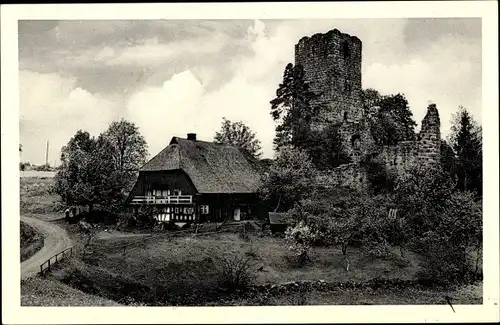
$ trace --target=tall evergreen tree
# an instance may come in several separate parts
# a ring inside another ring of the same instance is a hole
[[[276,92],[276,97],[271,102],[271,114],[273,118],[278,124],[276,128],[276,136],[274,140],[275,147],[278,151],[281,147],[292,146],[297,146],[303,140],[303,136],[307,133],[310,123],[317,110],[313,109],[311,102],[319,95],[311,91],[309,85],[304,79],[304,72],[303,67],[299,65],[295,66],[290,62],[285,69],[283,77],[283,81],[279,86]]]
[[[453,123],[451,128],[450,141],[452,147],[456,154],[458,183],[458,188],[462,190],[473,191],[478,195],[482,195],[482,130],[468,110],[464,107],[459,107],[459,111],[453,116]]]

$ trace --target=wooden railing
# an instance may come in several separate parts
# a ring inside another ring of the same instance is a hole
[[[69,247],[62,251],[51,257],[46,261],[40,265],[40,274],[43,275],[45,271],[50,271],[51,265],[53,265],[57,263],[66,257],[71,256],[72,256],[73,252],[73,247]]]
[[[131,204],[190,204],[193,202],[192,197],[191,195],[181,195],[179,196],[169,196],[165,197],[153,196],[136,196],[132,199]]]

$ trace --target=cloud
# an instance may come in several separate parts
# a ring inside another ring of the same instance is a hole
[[[204,92],[203,87],[197,78],[189,71],[174,75],[170,80],[165,81],[161,87],[146,87],[132,95],[127,104],[127,117],[132,121],[137,124],[141,132],[145,137],[148,143],[150,154],[154,155],[167,146],[172,136],[177,135],[181,136],[190,130],[194,121],[200,121],[196,115],[198,104],[202,97]]]
[[[26,42],[26,34],[20,46],[27,55],[20,63],[38,71],[65,71],[76,78],[47,73],[29,74],[31,85],[25,89],[23,114],[38,114],[33,120],[40,127],[44,119],[54,120],[63,115],[63,125],[73,118],[83,128],[94,128],[97,124],[79,111],[87,112],[89,107],[99,107],[107,114],[102,120],[109,120],[108,113],[128,118],[139,125],[150,146],[150,153],[154,154],[166,146],[173,135],[184,136],[189,132],[197,132],[200,138],[210,141],[220,126],[222,116],[234,121],[240,120],[250,126],[262,143],[265,156],[271,157],[275,125],[271,118],[269,101],[273,98],[287,63],[294,61],[294,46],[301,37],[325,32],[334,28],[359,37],[363,42],[363,88],[373,87],[385,94],[402,92],[406,94],[416,121],[420,123],[429,99],[435,101],[440,109],[443,134],[449,127],[449,117],[460,104],[472,108],[475,118],[480,119],[481,99],[481,37],[471,33],[464,35],[425,28],[414,31],[419,25],[403,19],[323,19],[319,20],[257,20],[250,24],[246,21],[211,21],[195,22],[179,21],[127,22],[109,25],[87,45],[71,45],[71,29],[88,35],[95,25],[100,30],[102,24],[80,23],[59,24],[59,46],[36,51],[37,47]],[[45,112],[48,106],[60,107],[61,112]],[[53,42],[55,28],[49,30]],[[112,97],[111,93],[120,93],[122,97]],[[41,42],[43,33],[34,38]],[[101,110],[95,109],[94,113],[97,117]]]
[[[105,130],[109,122],[117,116],[118,100],[95,94],[76,86],[76,79],[72,77],[64,77],[55,73],[47,74],[34,72],[23,69],[20,73],[20,140],[23,145],[23,154],[22,159],[33,163],[40,164],[45,162],[45,141],[50,140],[50,163],[59,158],[61,149],[75,133],[79,129],[83,129],[95,135]]]
[[[404,83],[410,85],[423,84],[428,73],[417,61],[408,67],[404,65],[386,65],[386,62],[394,62],[398,53],[402,53],[403,32],[405,24],[405,20],[363,20],[357,25],[348,20],[286,21],[277,22],[256,20],[247,30],[246,37],[240,41],[240,45],[249,48],[248,52],[230,58],[227,63],[233,73],[230,79],[218,89],[211,91],[197,91],[201,84],[197,81],[191,83],[195,90],[190,92],[190,86],[176,78],[169,79],[162,87],[154,87],[142,90],[135,95],[133,102],[129,107],[144,127],[151,126],[147,131],[152,155],[162,149],[173,135],[183,136],[188,132],[197,132],[200,138],[210,141],[220,126],[222,117],[235,121],[241,120],[255,132],[262,144],[265,157],[273,157],[273,143],[275,125],[270,115],[270,101],[275,95],[276,88],[281,81],[284,68],[288,62],[294,62],[294,46],[301,37],[336,28],[364,39],[377,39],[377,46],[367,46],[364,55],[372,58],[367,70],[367,80],[383,91],[396,92],[406,90],[397,87]],[[194,68],[188,69],[182,74],[204,76],[200,79],[209,80],[215,72],[209,69]],[[408,69],[416,71],[421,71],[422,75],[413,73],[408,74],[412,79],[400,79]],[[191,101],[185,107],[179,104],[178,95]],[[386,83],[385,78],[399,82]],[[376,23],[378,27],[375,32],[372,25]],[[138,112],[149,112],[138,117]],[[381,59],[381,63],[374,61],[377,57]],[[175,124],[169,120],[183,121]],[[395,88],[388,88],[390,83]],[[386,86],[380,88],[381,83]],[[385,52],[391,53],[384,56]]]
[[[426,48],[408,55],[405,60],[391,64],[379,63],[374,63],[366,67],[363,72],[363,88],[374,88],[385,94],[405,93],[415,120],[419,124],[424,116],[429,101],[435,102],[440,113],[441,123],[441,132],[444,139],[450,131],[451,115],[456,112],[459,104],[469,108],[477,121],[481,121],[482,114],[481,73],[481,50],[480,39],[476,42],[463,42],[462,38],[458,36],[444,35]]]
[[[196,38],[171,42],[167,43],[162,43],[157,37],[144,40],[142,44],[126,47],[116,49],[117,55],[113,57],[103,60],[109,65],[128,65],[132,64],[142,66],[156,65],[166,61],[170,60],[174,57],[189,55],[199,55],[216,53],[229,41],[228,37],[222,34],[217,34],[208,40],[201,38]]]

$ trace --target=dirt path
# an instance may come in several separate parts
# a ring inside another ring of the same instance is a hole
[[[21,263],[21,278],[26,278],[35,275],[40,269],[40,264],[44,262],[54,255],[71,246],[72,242],[65,230],[55,224],[37,219],[21,216],[21,220],[34,228],[45,236],[44,241],[44,246],[34,255],[29,259]]]

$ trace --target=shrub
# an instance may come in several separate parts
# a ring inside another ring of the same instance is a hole
[[[423,279],[430,279],[440,283],[448,284],[460,282],[461,283],[470,281],[477,271],[477,260],[475,261],[470,258],[471,252],[474,252],[480,256],[482,245],[482,213],[480,203],[475,201],[473,193],[465,192],[455,192],[446,201],[446,205],[444,211],[439,216],[438,221],[434,229],[427,231],[420,240],[420,244],[423,249],[423,253],[425,258],[419,277]]]
[[[308,252],[311,248],[313,243],[318,237],[318,233],[314,231],[311,227],[307,226],[304,222],[300,222],[294,226],[287,229],[285,233],[285,238],[289,245],[290,245],[289,249],[293,251],[300,265],[306,264],[304,263],[309,260]]]
[[[385,193],[392,192],[395,187],[396,177],[393,172],[390,172],[379,160],[372,157],[368,157],[368,158],[362,161],[361,164],[365,169],[370,186],[371,191],[376,195],[381,193]]]
[[[218,254],[214,254],[212,258],[219,272],[219,286],[223,289],[229,291],[244,290],[252,283],[256,276],[255,262],[251,255],[247,254],[241,255],[224,252],[218,252]]]

